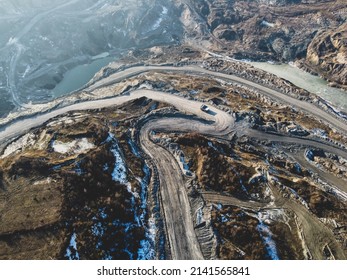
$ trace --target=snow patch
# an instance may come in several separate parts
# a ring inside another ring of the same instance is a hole
[[[155,241],[157,233],[157,229],[154,217],[152,216],[153,217],[149,218],[147,227],[146,232],[146,239],[140,241],[140,247],[138,251],[138,260],[152,260],[156,259],[155,245]]]
[[[68,117],[62,117],[64,118],[60,118],[57,120],[52,121],[48,124],[46,125],[49,127],[54,127],[60,125],[64,125],[73,124],[74,122],[74,120]]]
[[[264,216],[262,212],[259,212],[257,217],[259,221],[257,228],[265,244],[266,248],[268,254],[272,260],[279,260],[279,258],[275,241],[272,238],[272,233],[269,228],[265,223],[267,218],[267,215]]]
[[[121,154],[119,145],[117,141],[111,133],[106,141],[112,141],[113,143],[113,147],[112,145],[111,152],[113,153],[115,160],[113,173],[112,171],[112,180],[120,183],[126,185],[128,184],[127,177],[127,169],[125,163]]]
[[[228,222],[230,219],[228,216],[229,215],[225,215],[221,214],[221,222],[224,223]]]
[[[114,169],[112,173],[112,180],[121,184],[126,185],[127,189],[128,192],[132,194],[131,201],[133,209],[135,209],[135,198],[137,199],[141,196],[135,191],[133,191],[132,187],[127,178],[127,169],[126,164],[121,154],[120,148],[118,142],[115,138],[111,133],[106,141],[112,141],[113,143],[111,150],[114,156],[115,163],[114,164]],[[140,220],[137,214],[135,212],[135,219],[137,222],[137,224],[140,224]]]
[[[273,23],[268,22],[264,20],[260,23],[261,26],[270,27],[271,27],[271,28],[275,26],[275,24]]]
[[[248,184],[252,184],[260,182],[266,182],[267,180],[267,176],[266,178],[265,173],[263,169],[256,169],[257,172],[249,179]]]
[[[143,171],[145,175],[144,178],[136,178],[139,183],[141,188],[139,193],[133,190],[132,186],[129,182],[127,176],[127,169],[126,164],[122,156],[119,144],[113,135],[109,134],[106,142],[112,142],[111,152],[113,153],[115,162],[112,174],[112,179],[117,182],[126,185],[128,192],[132,194],[131,201],[131,207],[134,212],[134,217],[135,223],[121,224],[125,232],[129,231],[133,227],[144,227],[145,231],[145,238],[140,241],[140,246],[138,250],[138,259],[143,260],[156,259],[156,253],[155,249],[157,230],[155,218],[153,216],[149,218],[146,225],[147,205],[147,191],[150,178],[150,170],[146,164],[143,168]],[[141,156],[139,151],[135,144],[132,140],[128,140],[128,143],[134,155],[140,158]],[[124,251],[128,254],[130,259],[134,259],[134,254],[127,250]],[[140,205],[139,207],[135,200],[140,200]]]
[[[315,128],[311,130],[311,133],[314,135],[325,139],[325,138],[329,137],[328,136],[326,131],[322,129]]]
[[[80,162],[79,162],[77,163],[76,164],[76,168],[74,169],[75,173],[79,176],[83,175],[85,173],[82,169],[80,165]]]
[[[137,198],[141,197],[140,196],[137,192],[132,190],[132,187],[130,183],[128,181],[127,186],[127,191],[133,195],[133,197]]]
[[[218,210],[221,210],[223,207],[224,206],[220,203],[216,204],[215,205]]]
[[[52,182],[52,178],[49,177],[43,180],[37,181],[33,184],[35,185],[37,185],[50,184]]]
[[[296,163],[295,162],[294,167],[295,169],[298,174],[301,174],[302,173],[302,169],[300,164]]]
[[[66,251],[65,257],[66,257],[70,260],[79,260],[79,254],[77,249],[77,245],[76,238],[77,238],[76,233],[73,233],[71,237],[69,245]]]
[[[213,143],[209,141],[208,144],[208,146],[212,148],[217,152],[222,153],[220,154],[225,154],[225,153],[222,148],[218,147],[216,147]]]
[[[129,145],[133,154],[137,157],[140,158],[140,153],[137,146],[135,144],[130,138],[128,141],[128,143]]]
[[[104,52],[100,54],[92,57],[92,60],[95,60],[105,58],[109,56],[110,55],[109,52]]]
[[[154,103],[154,105],[153,103],[149,109],[151,111],[156,110],[158,106],[158,103]]]
[[[66,143],[59,141],[53,141],[52,146],[53,150],[58,153],[63,154],[78,154],[83,153],[92,149],[95,148],[95,145],[89,142],[87,138],[80,138],[82,139],[78,139],[71,142],[64,142]]]
[[[288,222],[289,220],[289,218],[285,213],[283,209],[270,209],[266,210],[259,212],[257,218],[263,222],[267,224],[270,224],[275,221],[279,221]]]
[[[105,171],[105,172],[109,170],[109,166],[106,162],[103,167],[103,171]]]
[[[156,220],[152,213],[152,216],[148,220],[147,225],[144,225],[145,231],[145,239],[140,241],[140,247],[138,251],[138,260],[151,260],[156,259],[156,253],[155,249],[157,232],[158,230],[156,226]],[[146,218],[147,212],[147,202],[148,186],[150,179],[150,170],[146,164],[142,170],[145,174],[144,179],[138,179],[140,183],[141,187],[141,209],[142,211],[139,217],[139,219],[143,225]]]
[[[10,37],[10,38],[7,43],[6,45],[8,46],[13,45],[18,43],[18,38],[14,37]]]
[[[102,223],[100,222],[97,223],[93,225],[91,230],[93,235],[98,237],[102,237],[104,234],[104,227]]]
[[[182,167],[184,171],[190,171],[189,168],[188,164],[186,163],[185,158],[183,152],[182,152],[180,156],[180,160]]]
[[[28,73],[29,73],[31,69],[30,65],[27,65],[26,69],[22,76],[22,78],[25,78]]]
[[[309,149],[308,148],[305,152],[305,158],[309,160],[307,161],[313,161],[314,160],[314,156],[313,152]]]
[[[25,148],[34,144],[35,142],[35,135],[31,133],[30,133],[21,137],[17,140],[8,145],[4,151],[2,157],[1,155],[1,159],[5,158],[10,155],[15,154],[16,154],[21,151]]]
[[[203,210],[202,210],[203,208],[202,207],[200,208],[196,211],[196,224],[199,225],[204,222],[205,222],[205,220],[203,214]]]
[[[153,31],[157,29],[160,25],[162,23],[163,19],[163,18],[166,14],[167,16],[168,10],[166,7],[162,7],[162,11],[161,15],[158,19],[154,24],[151,29]]]
[[[139,89],[145,89],[152,90],[153,88],[153,86],[147,82],[142,83],[139,87]]]

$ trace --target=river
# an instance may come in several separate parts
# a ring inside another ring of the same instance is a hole
[[[287,80],[291,82],[297,86],[306,90],[312,93],[316,94],[330,103],[336,108],[345,112],[347,112],[347,92],[340,89],[335,88],[328,86],[328,83],[323,79],[317,76],[308,73],[296,67],[289,64],[274,64],[266,62],[248,62],[253,66],[276,75]]]
[[[115,61],[117,59],[114,57],[105,57],[104,53],[94,57],[95,59],[94,61],[88,64],[79,65],[72,69],[66,72],[63,79],[52,91],[54,97],[59,97],[79,89],[89,82],[98,71],[102,68],[107,65],[111,62]]]
[[[330,103],[335,107],[340,110],[347,112],[347,92],[339,89],[328,86],[328,83],[323,79],[308,73],[296,67],[289,64],[276,64],[265,62],[248,62],[253,66],[276,75],[287,80],[300,87],[312,93],[316,94]],[[71,92],[79,89],[91,80],[94,75],[103,67],[117,59],[113,57],[106,57],[103,53],[99,56],[96,56],[94,61],[89,64],[80,65],[66,72],[63,79],[53,90],[53,97],[59,97]]]

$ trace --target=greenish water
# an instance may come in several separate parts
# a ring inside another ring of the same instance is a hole
[[[302,88],[308,91],[316,94],[326,100],[338,109],[347,112],[347,92],[336,88],[330,87],[324,79],[310,74],[288,64],[273,64],[265,62],[250,62],[251,65],[255,67],[266,71],[285,79]],[[66,73],[63,80],[52,90],[55,97],[58,97],[73,91],[77,90],[89,82],[98,71],[103,67],[114,61],[115,57],[105,57],[95,60],[91,63],[77,66]]]
[[[52,90],[54,97],[59,97],[66,94],[79,89],[90,81],[93,77],[99,70],[107,65],[111,62],[115,61],[115,57],[106,57],[99,59],[95,60],[89,64],[80,65],[66,72],[62,81]]]
[[[347,92],[339,89],[328,86],[328,83],[324,79],[310,74],[294,66],[287,64],[273,64],[265,62],[250,62],[251,65],[255,67],[266,71],[276,75],[287,80],[291,82],[297,86],[317,95],[326,100],[338,109],[347,112]]]

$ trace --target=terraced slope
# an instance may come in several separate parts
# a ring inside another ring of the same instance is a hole
[[[155,66],[130,69],[112,75],[87,88],[91,96],[114,91],[122,81],[128,83],[127,91],[116,97],[79,103],[15,122],[0,131],[1,142],[6,144],[1,155],[0,171],[1,187],[0,258],[32,259],[64,258],[73,259],[200,259],[204,258],[237,259],[346,259],[345,235],[346,217],[345,211],[347,195],[346,184],[347,141],[345,120],[281,92],[237,77],[197,67],[176,68]],[[202,104],[208,104],[209,108],[207,112],[200,109]]]

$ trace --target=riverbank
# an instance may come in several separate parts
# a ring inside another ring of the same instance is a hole
[[[292,64],[278,64],[266,62],[253,62],[246,62],[259,69],[266,71],[289,81],[295,85],[308,91],[309,92],[317,95],[328,102],[334,107],[338,110],[343,110],[341,111],[347,112],[347,92],[341,89],[335,88],[328,85],[328,82],[321,78],[313,75],[300,69]]]

